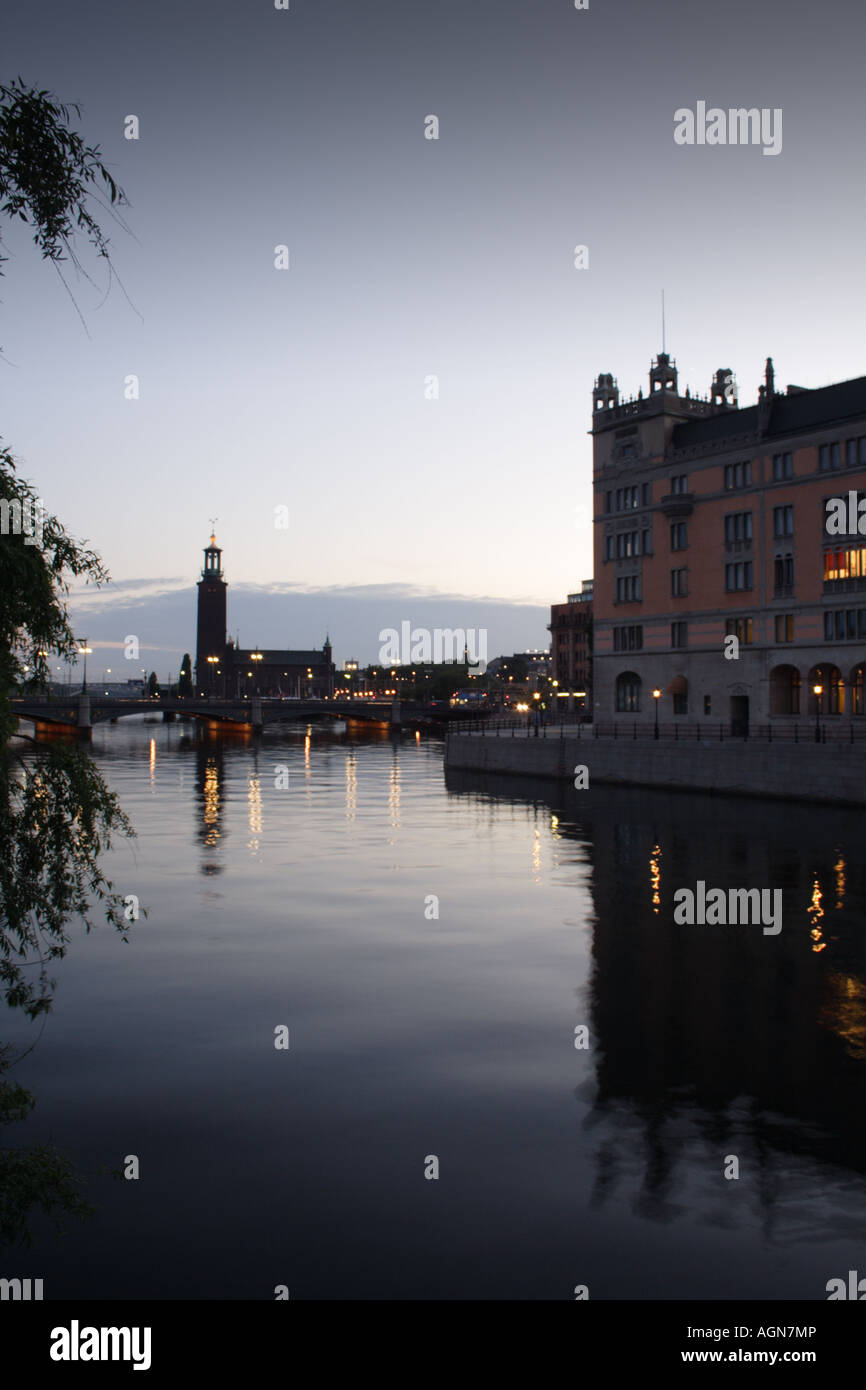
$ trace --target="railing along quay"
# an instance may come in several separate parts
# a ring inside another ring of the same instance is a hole
[[[561,739],[639,741],[741,743],[745,742],[780,743],[787,745],[842,744],[866,744],[866,717],[861,721],[819,721],[804,721],[751,724],[746,731],[736,731],[721,722],[704,721],[654,724],[625,721],[583,723],[552,721],[537,725],[514,719],[489,719],[465,720],[448,726],[448,737],[464,736]]]

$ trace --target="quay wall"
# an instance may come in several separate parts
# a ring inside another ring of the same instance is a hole
[[[866,805],[866,746],[841,742],[785,744],[738,740],[679,742],[580,737],[549,730],[548,737],[509,737],[505,730],[486,734],[448,732],[445,753],[445,768],[550,778],[573,782],[576,765],[586,765],[590,783],[705,791],[712,794],[764,797],[798,801]]]

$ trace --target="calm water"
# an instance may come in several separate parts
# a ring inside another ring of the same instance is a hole
[[[37,1215],[32,1248],[0,1251],[0,1276],[44,1277],[46,1298],[270,1299],[280,1283],[296,1298],[568,1298],[584,1283],[592,1298],[824,1298],[827,1279],[866,1269],[866,883],[860,813],[612,789],[582,791],[508,778],[444,777],[441,743],[360,731],[267,732],[258,743],[199,737],[186,725],[136,724],[97,728],[92,752],[136,826],[139,838],[108,856],[108,875],[149,909],[126,946],[110,928],[74,933],[45,1028],[7,1012],[0,1037],[31,1050],[10,1074],[37,1097],[32,1117],[1,1132],[4,1144],[53,1143],[73,1161],[97,1215],[60,1237]],[[673,890],[701,878],[710,886],[783,887],[784,929],[673,925]],[[140,1158],[138,1182],[111,1178],[130,1153]],[[574,1028],[588,1024],[590,1049],[574,1049]],[[727,1154],[739,1157],[739,1180],[723,1177]],[[275,765],[289,766],[289,789],[275,788]],[[273,1047],[278,1026],[290,1028],[289,1051]],[[439,1180],[424,1178],[428,1155],[439,1159]],[[429,896],[438,897],[438,920],[424,914]]]

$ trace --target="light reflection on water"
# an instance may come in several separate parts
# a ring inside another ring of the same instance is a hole
[[[588,1283],[591,1298],[824,1298],[826,1281],[862,1264],[866,1188],[864,874],[846,813],[609,789],[443,774],[440,743],[358,727],[221,738],[162,724],[96,728],[93,751],[140,836],[111,853],[108,873],[150,911],[126,947],[108,930],[75,935],[44,1037],[16,1071],[39,1101],[20,1138],[50,1138],[76,1159],[99,1217],[58,1242],[42,1231],[25,1263],[46,1280],[46,1297],[270,1297],[281,1282],[297,1297],[571,1297],[575,1283]],[[784,929],[674,926],[672,892],[701,878],[714,886],[782,887]],[[142,1162],[139,1183],[112,1183],[99,1174],[135,1152]],[[25,1044],[29,1025],[9,1014],[7,1036]],[[290,1051],[273,1049],[274,1029],[289,1026]],[[589,1025],[590,1050],[574,1049],[574,1028]],[[424,1180],[426,1155],[439,1156],[439,1181]],[[723,1178],[729,1155],[739,1158],[739,1179]]]

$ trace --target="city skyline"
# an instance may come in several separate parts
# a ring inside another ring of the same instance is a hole
[[[779,379],[813,387],[861,375],[863,358],[850,305],[863,283],[858,231],[862,192],[847,183],[842,216],[828,227],[825,203],[844,175],[858,128],[856,44],[821,25],[822,52],[839,79],[816,107],[807,85],[817,18],[807,7],[730,5],[711,46],[692,43],[690,6],[673,2],[648,25],[638,3],[579,11],[561,4],[440,5],[428,23],[387,0],[369,17],[344,4],[245,15],[225,3],[173,16],[154,6],[154,24],[116,64],[109,7],[92,5],[96,42],[58,5],[35,13],[13,3],[19,71],[82,107],[82,131],[98,144],[132,203],[110,247],[119,282],[111,284],[83,257],[96,286],[66,270],[79,313],[23,230],[11,229],[3,311],[4,439],[51,509],[99,550],[119,584],[144,584],[177,574],[177,555],[189,555],[178,581],[189,584],[207,517],[215,514],[236,584],[343,590],[388,584],[548,608],[592,573],[590,403],[594,377],[610,370],[627,394],[639,389],[662,342],[661,293],[666,292],[666,344],[691,392],[705,393],[720,364],[734,369],[743,406],[754,401],[767,355],[775,358]],[[757,148],[677,145],[675,111],[700,103],[784,110],[784,147],[770,160]],[[275,509],[288,507],[289,527],[274,528]],[[288,247],[289,270],[274,268],[280,246]],[[138,378],[139,399],[124,399],[129,377]],[[439,118],[438,140],[428,139],[430,114]]]

